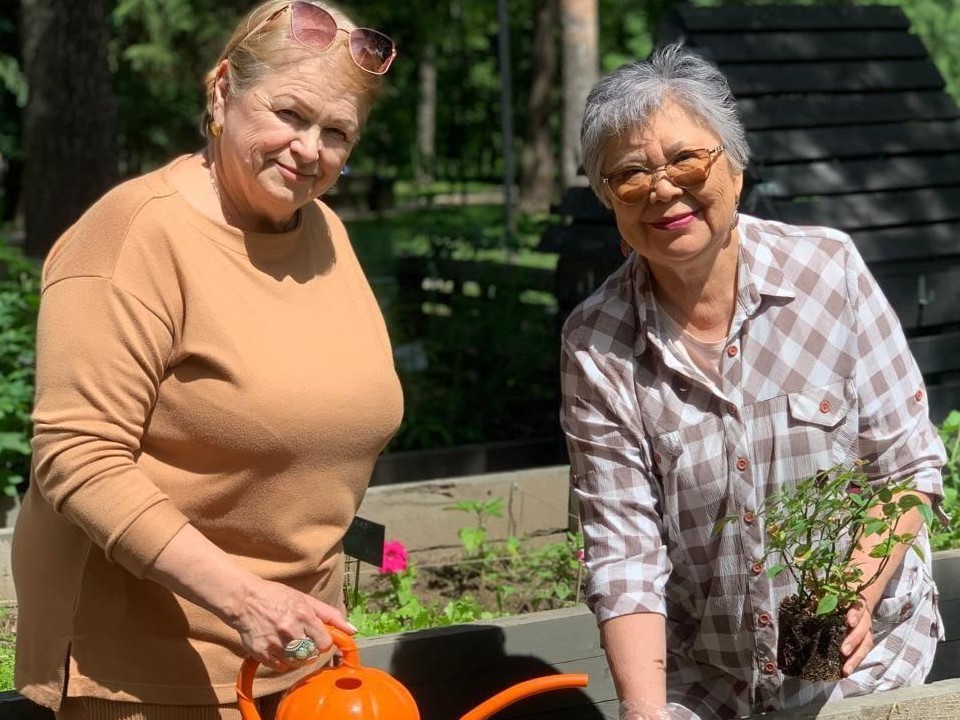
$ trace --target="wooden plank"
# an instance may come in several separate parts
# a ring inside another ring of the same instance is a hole
[[[960,150],[960,123],[953,121],[933,121],[904,124],[874,125],[853,125],[840,128],[824,128],[788,130],[764,130],[751,133],[749,139],[755,164],[775,164],[783,162],[811,161],[835,158],[839,159],[893,156],[927,153],[950,153]]]
[[[737,33],[749,31],[767,32],[785,30],[831,30],[909,29],[909,22],[900,8],[880,6],[779,6],[726,6],[705,8],[681,7],[676,11],[685,28],[692,33],[708,31],[720,31]]]
[[[614,218],[612,210],[604,207],[590,187],[572,187],[565,192],[561,202],[554,212],[560,215],[574,218],[583,222],[600,222],[604,223],[613,222]]]
[[[952,331],[939,334],[909,338],[908,342],[912,353],[924,375],[954,371],[960,371],[960,331]],[[960,574],[960,559],[955,564],[956,573]]]
[[[934,155],[908,156],[889,158],[850,159],[842,163],[828,160],[814,162],[800,166],[792,165],[766,166],[757,170],[763,178],[759,191],[771,198],[788,198],[794,196],[825,195],[936,187],[948,185],[960,185],[960,152]]]
[[[722,66],[728,63],[761,62],[765,63],[849,59],[861,60],[876,59],[919,59],[928,57],[928,51],[918,37],[902,30],[852,30],[845,28],[818,32],[794,31],[755,32],[741,34],[721,33],[698,33],[692,40],[694,46],[707,49],[712,60]]]
[[[950,266],[943,268],[924,267],[919,265],[898,263],[890,267],[876,266],[872,268],[878,283],[895,311],[904,329],[911,335],[913,330],[935,328],[942,325],[957,323],[960,318],[960,266]]]
[[[933,576],[937,586],[941,601],[947,601],[960,600],[960,549],[941,551],[934,553],[932,560]]]
[[[738,99],[737,103],[743,123],[749,132],[765,129],[831,126],[853,124],[881,124],[904,121],[957,119],[960,115],[956,102],[946,93],[935,91],[911,91],[906,92],[862,93],[849,93],[840,95],[766,96]]]
[[[926,679],[928,683],[960,677],[960,641],[952,641],[950,642],[940,642],[937,647],[935,658],[931,670]]]
[[[930,224],[917,223],[913,225],[887,228],[868,228],[850,233],[867,264],[884,262],[911,260],[920,260],[931,257],[946,258],[960,253],[960,223],[943,222]]]
[[[927,384],[928,397],[930,406],[930,419],[935,423],[940,424],[948,415],[952,411],[960,408],[960,382],[943,383],[935,382]]]
[[[935,683],[873,692],[865,695],[850,697],[825,703],[812,703],[801,707],[748,716],[753,720],[949,720],[957,718],[957,706],[960,701],[960,679],[948,679]]]
[[[424,718],[457,718],[486,698],[518,681],[559,672],[586,672],[591,679],[588,688],[548,694],[505,711],[502,716],[520,718],[549,712],[552,717],[569,717],[565,713],[575,710],[582,713],[591,707],[591,703],[608,701],[616,697],[599,639],[595,618],[585,606],[522,615],[481,623],[473,623],[360,640],[361,661],[364,666],[380,668],[390,673],[411,690]]]
[[[360,642],[362,661],[366,665],[392,671],[401,665],[406,672],[404,683],[417,684],[443,681],[484,670],[509,655],[528,655],[535,648],[537,662],[552,665],[599,657],[601,652],[595,618],[584,605],[571,608],[520,615],[483,623],[472,623],[365,639]],[[440,650],[449,658],[440,663],[435,657]]]
[[[723,70],[735,97],[742,98],[761,95],[817,92],[831,94],[868,91],[889,92],[899,90],[936,90],[944,88],[944,81],[937,68],[930,59],[917,60],[836,62],[797,63],[753,63],[724,65]]]
[[[943,623],[945,638],[945,642],[956,641],[960,642],[960,599],[944,600],[941,598],[939,605]],[[956,676],[960,677],[960,672]]]
[[[960,187],[953,186],[941,188],[925,188],[893,192],[861,193],[783,200],[771,199],[771,205],[777,219],[797,225],[823,225],[849,231],[878,227],[911,225],[917,223],[949,222],[960,220]]]

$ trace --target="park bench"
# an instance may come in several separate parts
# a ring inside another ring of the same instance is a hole
[[[740,205],[745,212],[794,224],[828,225],[849,232],[897,313],[926,380],[934,420],[940,421],[951,408],[960,408],[960,112],[921,41],[911,33],[908,20],[897,6],[813,6],[680,8],[668,14],[658,33],[658,44],[681,40],[717,64],[726,76],[737,99],[753,155]],[[543,235],[539,249],[558,254],[557,295],[563,317],[621,262],[613,217],[584,186],[569,189],[556,211],[562,220]]]

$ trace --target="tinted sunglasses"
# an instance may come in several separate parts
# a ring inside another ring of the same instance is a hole
[[[396,56],[396,48],[392,39],[376,30],[365,28],[356,28],[349,31],[338,27],[335,19],[326,9],[308,2],[297,1],[284,6],[273,13],[251,30],[237,45],[241,44],[285,12],[290,11],[290,26],[292,37],[303,45],[323,51],[330,47],[339,31],[348,34],[348,43],[351,58],[360,69],[375,75],[382,75],[386,73]]]
[[[704,184],[716,159],[724,149],[722,145],[710,149],[706,148],[683,151],[667,163],[656,168],[650,169],[639,166],[628,167],[601,177],[603,183],[608,186],[615,198],[626,205],[636,205],[649,201],[649,195],[655,184],[658,174],[662,172],[671,183],[683,189],[690,189]]]

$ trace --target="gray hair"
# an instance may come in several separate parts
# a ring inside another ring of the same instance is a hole
[[[726,79],[716,66],[677,43],[659,49],[647,60],[628,63],[598,81],[588,94],[581,129],[581,141],[583,165],[591,187],[604,206],[611,206],[603,190],[601,169],[604,159],[604,150],[609,139],[634,129],[648,125],[652,115],[668,101],[676,103],[718,136],[733,171],[741,172],[746,168],[750,154],[743,126],[738,116],[735,101]]]
[[[264,0],[241,19],[219,57],[205,77],[206,105],[200,124],[201,135],[207,136],[213,109],[214,88],[219,66],[224,59],[228,60],[228,81],[231,95],[239,95],[279,68],[296,62],[311,50],[299,47],[288,35],[289,20],[267,24],[254,34],[250,35],[262,22],[281,9],[293,4],[287,0]],[[359,69],[347,55],[345,42],[339,34],[327,52],[331,77],[336,77],[345,89],[367,96],[371,105],[381,88],[382,78]],[[357,26],[340,8],[329,2],[318,0],[305,0],[328,11],[336,20],[338,27],[349,31]],[[340,52],[334,50],[339,45],[343,45]]]

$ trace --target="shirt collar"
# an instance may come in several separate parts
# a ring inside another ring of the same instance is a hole
[[[759,309],[764,298],[774,298],[788,302],[796,297],[796,287],[784,274],[781,263],[772,248],[776,238],[763,232],[762,221],[741,213],[738,226],[740,241],[738,255],[738,303],[743,313],[748,317],[754,315]],[[633,301],[636,312],[635,322],[637,329],[634,350],[636,356],[642,355],[650,341],[656,342],[653,330],[656,317],[648,266],[644,259],[633,252],[628,262],[630,266],[628,275],[631,279]]]

